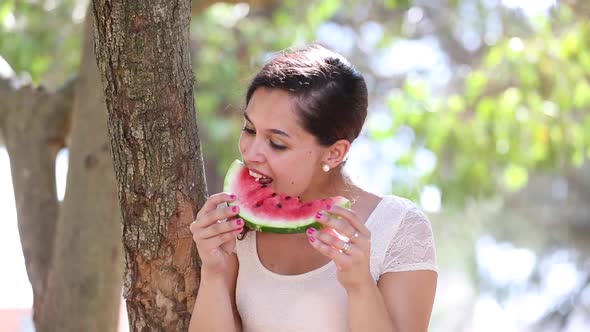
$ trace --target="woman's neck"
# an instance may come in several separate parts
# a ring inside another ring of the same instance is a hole
[[[329,197],[342,196],[352,201],[356,200],[359,195],[364,191],[353,183],[348,177],[341,172],[335,170],[332,176],[326,178],[325,181],[317,186],[315,190],[309,190],[300,196],[301,200],[307,201]]]

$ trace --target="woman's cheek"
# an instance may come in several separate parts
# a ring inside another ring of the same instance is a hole
[[[283,193],[290,196],[296,196],[294,197],[301,195],[302,191],[302,188],[299,188],[299,182],[296,180],[292,178],[287,177],[283,177],[282,180],[277,181],[277,187],[272,189],[278,192]]]
[[[239,150],[241,155],[243,160],[243,156],[246,151],[248,143],[248,138],[244,135],[243,131],[239,139]]]

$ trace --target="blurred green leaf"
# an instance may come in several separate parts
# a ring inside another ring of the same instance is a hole
[[[408,96],[416,101],[424,101],[429,97],[430,93],[428,84],[422,79],[415,78],[413,79],[409,79],[405,81],[404,89]]]
[[[467,99],[471,104],[475,99],[476,97],[480,96],[483,91],[486,87],[488,82],[488,78],[484,72],[478,71],[473,71],[468,77],[466,83],[466,95]]]
[[[590,107],[590,85],[588,81],[582,80],[577,83],[575,88],[573,105],[577,108],[586,108]]]
[[[524,167],[513,164],[511,164],[504,170],[504,182],[508,190],[515,191],[523,187],[527,183],[528,179],[528,173],[526,168]]]
[[[0,5],[0,25],[6,24],[6,20],[8,17],[8,15],[12,13],[14,9],[14,1],[7,1]]]
[[[565,58],[571,58],[573,57],[579,52],[581,43],[579,37],[576,32],[577,31],[571,31],[563,38],[562,45],[562,56]]]
[[[410,6],[411,5],[411,1],[409,0],[384,0],[384,4],[386,8],[393,9],[400,8],[406,8]]]
[[[465,107],[465,103],[462,97],[456,94],[449,97],[447,102],[449,110],[454,113],[457,113],[463,111]]]

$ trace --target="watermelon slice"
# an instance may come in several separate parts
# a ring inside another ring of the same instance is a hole
[[[346,198],[339,196],[304,202],[297,197],[275,193],[271,187],[256,180],[240,160],[235,160],[229,168],[224,181],[224,191],[235,194],[238,198],[229,204],[230,206],[237,205],[240,209],[239,215],[251,229],[264,232],[281,233],[304,233],[310,226],[318,229],[322,227],[315,219],[316,213],[326,209],[327,205],[349,207],[350,203]]]

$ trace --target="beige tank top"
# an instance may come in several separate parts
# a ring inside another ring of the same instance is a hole
[[[237,241],[236,250],[239,262],[239,270],[236,288],[236,301],[244,332],[338,332],[349,331],[347,297],[345,290],[337,280],[335,263],[331,261],[322,267],[303,274],[293,275],[282,275],[273,272],[264,267],[259,258],[256,246],[256,232],[251,230],[243,240]],[[370,271],[376,282],[383,273],[418,270],[430,270],[437,271],[436,255],[431,225],[426,216],[409,200],[395,196],[386,196],[378,204],[367,220],[365,225],[371,232],[371,244]]]

